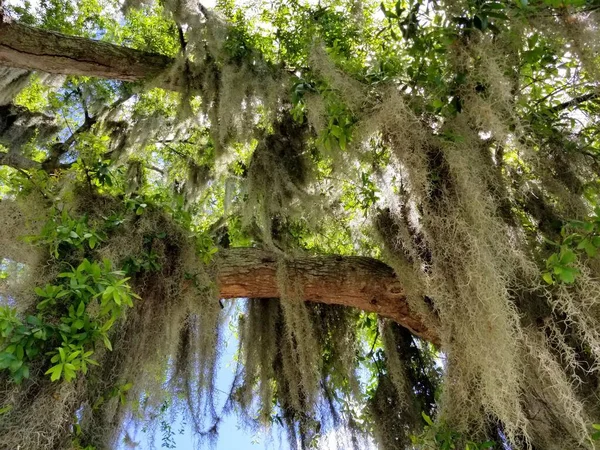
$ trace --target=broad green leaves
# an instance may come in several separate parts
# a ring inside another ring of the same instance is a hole
[[[547,239],[547,242],[560,248],[558,252],[552,254],[546,261],[546,267],[547,271],[543,273],[543,278],[549,285],[559,282],[570,284],[574,283],[579,272],[577,267],[578,259],[584,255],[590,258],[596,257],[600,248],[600,208],[596,207],[595,214],[585,221],[572,221],[562,229],[561,234],[563,238],[561,245]]]
[[[40,235],[27,237],[29,241],[38,245],[45,245],[49,246],[50,252],[54,258],[58,259],[73,248],[79,249],[88,248],[93,250],[97,244],[103,241],[105,237],[103,233],[94,230],[89,227],[87,215],[76,219],[71,218],[65,209],[61,213],[53,212],[54,217],[45,224]]]
[[[58,275],[54,283],[34,288],[39,300],[36,306],[38,314],[22,317],[9,307],[0,307],[0,369],[9,370],[14,380],[18,383],[29,376],[29,367],[32,362],[50,356],[50,366],[45,373],[54,381],[62,380],[71,381],[80,373],[86,374],[90,365],[98,364],[92,357],[98,344],[102,344],[110,351],[112,347],[109,336],[112,326],[123,316],[125,309],[133,307],[133,299],[138,298],[131,290],[124,272],[113,269],[111,261],[94,262],[85,257],[77,267],[68,265],[68,269]],[[53,218],[43,227],[41,235],[29,237],[30,241],[49,247],[54,258],[66,259],[78,251],[93,252],[104,239],[105,234],[90,227],[86,216],[74,219],[64,211],[60,214],[55,213]],[[107,230],[115,226],[116,219],[112,217],[106,221]]]

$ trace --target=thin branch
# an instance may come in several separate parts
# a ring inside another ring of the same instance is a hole
[[[198,5],[201,12],[204,16],[207,20],[208,19],[210,15],[210,11],[200,2],[199,1]]]
[[[179,23],[178,25],[177,23],[178,33],[182,54],[184,55],[186,54],[187,42],[186,43],[184,32],[182,27]]]
[[[185,160],[187,163],[195,167],[199,165],[193,160],[192,156],[187,155],[167,144],[163,144],[163,147],[173,153]]]
[[[547,111],[550,113],[557,113],[569,108],[577,106],[588,101],[593,100],[599,97],[599,94],[596,92],[592,93],[589,93],[569,100],[548,109]]]
[[[77,129],[63,142],[53,144],[50,149],[50,155],[42,164],[42,168],[49,173],[51,173],[57,170],[69,167],[72,164],[61,164],[59,161],[62,156],[67,153],[78,137],[82,134],[91,130],[93,126],[104,118],[109,113],[120,106],[130,98],[133,94],[130,94],[120,98],[102,110],[94,117],[89,116],[86,109],[85,119],[83,124]]]
[[[151,170],[156,172],[164,176],[165,174],[164,170],[154,165],[147,165],[146,167]]]

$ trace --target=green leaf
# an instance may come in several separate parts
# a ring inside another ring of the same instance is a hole
[[[1,352],[0,355],[0,369],[5,369],[9,368],[13,361],[16,359],[15,356],[9,353],[5,352]]]
[[[482,9],[489,10],[489,9],[493,9],[500,10],[505,8],[504,4],[503,4],[499,2],[492,2],[488,3],[485,3],[482,7]]]
[[[28,346],[25,348],[25,352],[27,356],[30,360],[34,358],[34,357],[38,355],[39,351],[36,347]]]
[[[561,273],[560,271],[559,277],[560,281],[561,281],[567,284],[571,284],[575,281],[575,277],[578,272],[578,270],[573,268],[562,268]]]
[[[509,18],[506,14],[499,12],[491,11],[486,13],[488,17],[491,17],[496,18],[502,20],[509,20]]]
[[[116,304],[120,306],[121,304],[121,296],[118,289],[114,289],[113,292],[113,299]]]
[[[561,251],[560,258],[560,263],[563,265],[567,265],[572,263],[576,261],[577,257],[575,253],[570,249],[563,248]]]
[[[396,19],[399,17],[394,13],[386,9],[386,8],[383,2],[381,2],[380,7],[381,10],[387,18]]]
[[[109,286],[103,291],[102,296],[103,300],[105,300],[111,298],[113,295],[113,291],[114,293],[115,289],[113,286]]]
[[[60,379],[62,373],[63,367],[62,363],[58,365],[54,366],[49,369],[45,372],[45,375],[51,375],[51,381],[56,381]]]
[[[35,294],[41,297],[46,297],[47,295],[47,294],[45,290],[38,287],[37,286],[34,290]]]
[[[434,426],[434,424],[430,417],[424,412],[421,412],[422,417],[426,423],[430,426]]]
[[[584,249],[586,253],[589,257],[595,257],[597,253],[597,249],[591,241],[592,240],[585,238],[587,239],[584,239],[578,244],[577,249]]]
[[[103,341],[105,345],[106,348],[110,351],[112,351],[113,350],[112,345],[110,341],[106,335],[103,336]]]
[[[78,350],[71,353],[70,353],[67,359],[68,362],[72,362],[81,352],[82,351]]]
[[[76,376],[75,366],[71,364],[65,364],[64,369],[64,377],[66,381],[69,381],[73,380]]]

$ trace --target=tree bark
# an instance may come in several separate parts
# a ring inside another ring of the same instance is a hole
[[[20,24],[0,21],[0,64],[12,67],[66,75],[78,75],[129,81],[149,80],[164,74],[169,67],[173,65],[174,59],[158,54],[149,53],[104,42],[42,30]],[[176,79],[162,79],[160,86],[170,90],[181,87]]]
[[[39,169],[42,167],[41,163],[31,160],[15,152],[0,152],[0,166],[4,165],[18,169],[25,170]]]
[[[423,324],[421,320],[409,307],[400,282],[392,268],[373,258],[363,257],[326,255],[328,256],[301,257],[288,261],[286,267],[292,283],[298,287],[303,300],[329,304],[335,304],[353,307],[391,319],[410,330],[414,334],[434,343],[439,344],[439,338]],[[274,253],[254,248],[238,248],[219,251],[216,263],[218,268],[218,280],[221,298],[277,298],[281,296],[277,280],[277,271],[278,259]]]

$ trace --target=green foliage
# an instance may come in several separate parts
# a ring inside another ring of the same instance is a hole
[[[213,257],[217,252],[218,248],[215,244],[213,239],[207,232],[201,232],[196,235],[196,253],[205,264],[209,264]]]
[[[530,427],[526,412],[529,391],[523,388],[528,361],[532,341],[521,324],[542,322],[528,311],[561,311],[567,316],[555,328],[564,334],[564,355],[543,347],[561,366],[576,367],[598,347],[594,298],[581,301],[568,293],[586,294],[585,284],[598,279],[596,258],[600,244],[600,214],[576,223],[570,217],[585,217],[597,202],[600,153],[597,46],[590,37],[597,33],[597,3],[590,0],[340,1],[217,2],[218,15],[195,15],[185,2],[152,2],[118,12],[122,2],[110,0],[50,0],[8,9],[23,22],[59,32],[88,37],[174,57],[187,56],[186,72],[167,74],[180,82],[194,80],[193,99],[149,84],[71,77],[58,89],[46,87],[37,78],[13,100],[30,111],[52,114],[62,129],[56,138],[43,142],[40,129],[21,152],[35,164],[0,168],[0,196],[19,199],[33,193],[58,206],[39,234],[27,240],[49,251],[55,280],[36,288],[36,305],[0,308],[0,368],[18,384],[33,374],[53,380],[96,382],[92,367],[120,351],[110,333],[135,302],[131,287],[159,286],[172,271],[178,283],[189,268],[177,259],[183,242],[194,249],[199,263],[209,265],[219,248],[264,246],[263,228],[270,228],[279,254],[339,254],[383,257],[397,272],[410,307],[440,339],[449,356],[448,397],[474,407],[454,412],[465,429],[457,430],[433,421],[441,372],[438,349],[413,342],[402,358],[411,397],[425,413],[425,432],[414,439],[416,448],[482,450],[494,444],[469,440],[469,426],[479,431],[489,416],[499,420],[508,440],[519,442]],[[394,353],[383,349],[376,316],[362,313],[343,326],[327,328],[319,367],[327,398],[357,430],[373,430],[377,424],[359,407],[377,394]],[[258,205],[248,205],[248,165],[265,134],[284,145],[301,138],[310,174],[273,214],[257,215]],[[170,298],[143,319],[156,321],[179,340],[150,375],[169,387],[168,395],[186,396],[200,377],[191,376],[189,353],[204,345],[213,349],[217,338],[186,347],[187,319]],[[279,408],[270,418],[308,436],[301,446],[312,445],[327,432],[309,410],[314,405],[286,406],[286,384],[298,385],[294,366],[285,378],[275,378],[265,371],[261,404]],[[538,416],[555,418],[568,430],[585,421],[577,416],[577,394],[570,391],[571,374],[558,371],[568,381],[560,388],[560,375],[540,386],[557,412]],[[127,395],[141,397],[126,374],[98,391],[91,409],[100,416],[111,398],[125,408]],[[357,334],[360,348],[347,357],[344,369],[358,362],[366,383],[356,389],[338,366],[335,331],[348,326],[343,345],[351,349]],[[289,113],[303,129],[302,137],[274,128],[274,120]],[[2,258],[0,277],[2,288],[25,274]],[[152,411],[169,447],[174,437],[158,401]],[[372,228],[385,208],[395,217],[380,240]],[[296,339],[288,353],[267,367],[289,364],[303,344]],[[86,431],[75,421],[76,448],[89,448]],[[91,209],[97,195],[110,206],[78,216],[67,211]],[[123,257],[129,232],[140,229],[134,252]],[[551,286],[578,284],[572,288],[530,285],[524,281],[531,272]],[[187,274],[201,292],[210,291],[200,276]],[[172,240],[155,217],[178,229]],[[2,162],[15,153],[9,141],[2,149]],[[208,307],[189,321],[202,320],[216,312]],[[310,322],[322,326],[324,318],[316,314]],[[167,378],[176,364],[176,382]],[[292,335],[291,325],[277,324]],[[566,305],[554,300],[558,291]]]
[[[46,222],[39,236],[28,236],[28,241],[35,244],[48,246],[52,256],[57,259],[64,257],[72,250],[87,249],[92,250],[107,237],[103,232],[92,229],[88,224],[88,217],[85,215],[77,219],[70,217],[67,211],[63,209],[60,213],[56,210],[51,213],[52,219]]]
[[[161,267],[160,263],[158,259],[159,255],[151,249],[149,252],[144,252],[138,257],[130,257],[125,260],[123,264],[123,271],[129,275],[134,275],[138,273],[148,272],[150,273],[159,271]]]
[[[600,424],[593,424],[592,427],[595,431],[591,434],[592,439],[597,441],[600,440]]]
[[[133,306],[133,299],[138,297],[131,290],[123,271],[114,270],[111,261],[93,262],[85,258],[76,268],[65,262],[58,262],[69,268],[58,275],[55,283],[35,288],[35,292],[39,299],[36,305],[37,314],[20,317],[14,308],[2,306],[0,319],[1,339],[0,365],[2,369],[8,369],[16,382],[29,377],[31,365],[38,361],[49,365],[45,373],[54,381],[60,380],[71,381],[80,373],[86,374],[89,366],[98,364],[92,357],[98,344],[102,342],[109,351],[113,349],[108,335],[115,322],[122,318],[126,309]],[[27,237],[29,241],[49,249],[53,257],[59,261],[72,260],[78,254],[92,253],[106,238],[106,234],[91,227],[86,216],[72,218],[65,209],[61,212],[53,210],[49,221],[43,226],[39,235]],[[111,216],[106,222],[107,229],[113,228],[119,219]],[[147,264],[141,263],[139,269],[156,267],[156,261],[150,260]]]
[[[371,178],[369,174],[361,171],[360,184],[350,184],[346,186],[345,193],[342,199],[345,208],[350,212],[359,209],[362,211],[364,216],[366,217],[379,198],[379,190]]]
[[[43,112],[49,105],[49,101],[48,96],[49,92],[49,88],[41,83],[39,76],[33,74],[30,79],[30,84],[16,96],[13,103],[17,105],[23,106],[33,112]]]
[[[546,261],[546,265],[547,271],[543,273],[544,280],[549,284],[553,284],[559,282],[570,284],[574,283],[579,272],[579,270],[576,266],[578,259],[578,255],[584,255],[590,258],[596,257],[600,248],[600,208],[596,207],[595,214],[585,221],[570,221],[561,231],[562,240],[560,244],[547,240],[551,244],[560,248],[558,252],[552,254]]]
[[[506,13],[507,9],[505,3],[494,1],[478,1],[474,3],[471,11],[472,15],[460,17],[454,17],[452,20],[458,24],[463,29],[467,32],[474,29],[484,32],[490,30],[494,33],[499,33],[503,22],[510,20]]]
[[[50,366],[44,374],[50,375],[52,382],[61,379],[72,381],[78,372],[87,373],[89,365],[98,365],[96,361],[91,358],[98,343],[102,342],[108,350],[112,350],[109,334],[111,328],[117,320],[123,317],[125,308],[133,306],[133,298],[137,297],[130,289],[122,272],[112,270],[111,263],[106,259],[101,265],[85,259],[78,267],[60,274],[56,284],[34,289],[40,300],[37,304],[38,313],[21,320],[13,308],[3,306],[0,312],[1,345],[3,349],[0,355],[0,368],[9,369],[14,380],[20,382],[29,376],[29,366],[40,357],[50,356]]]
[[[166,19],[165,14],[157,1],[153,9],[136,9],[130,10],[126,17],[126,22],[123,27],[116,27],[111,30],[117,41],[123,45],[151,52],[174,56],[179,52],[180,46],[175,22]]]
[[[35,316],[27,316],[24,322],[17,315],[16,310],[3,305],[0,309],[0,349],[0,369],[8,370],[16,383],[21,383],[24,378],[29,378],[29,362],[39,355],[44,348],[42,343],[47,340],[49,327],[43,324],[39,318]]]
[[[426,414],[422,413],[423,419],[426,423],[423,434],[412,437],[413,444],[419,449],[424,450],[487,450],[497,448],[495,441],[475,442],[467,439],[459,433],[453,430],[444,424],[436,423]]]
[[[110,0],[84,0],[76,2],[72,0],[48,0],[40,3],[39,8],[39,19],[35,21],[42,27],[54,31],[71,34],[93,37],[113,23],[114,18],[105,12],[110,11]]]

